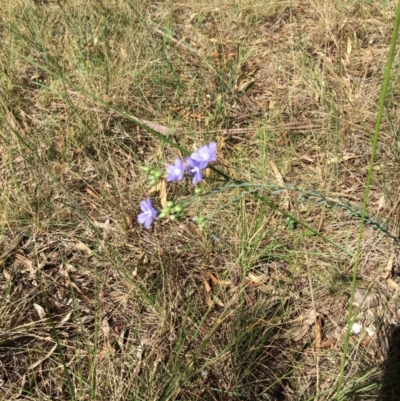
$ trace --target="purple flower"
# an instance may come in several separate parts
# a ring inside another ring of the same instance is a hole
[[[195,152],[190,156],[191,159],[200,162],[205,162],[207,166],[209,162],[215,161],[217,158],[216,151],[217,153],[217,146],[216,142],[212,142],[207,145],[205,145],[201,147]]]
[[[152,223],[153,219],[157,217],[157,212],[153,207],[150,198],[147,198],[147,199],[140,202],[140,207],[142,211],[143,212],[139,214],[138,219],[139,224],[143,224],[146,229],[148,229]]]
[[[193,176],[193,183],[194,185],[202,181],[203,177],[202,176],[202,169],[203,169],[207,166],[207,162],[200,162],[191,158],[192,157],[188,157],[186,160],[188,164],[188,169],[189,173]]]
[[[173,165],[167,165],[166,169],[168,174],[166,178],[166,182],[175,181],[181,181],[183,178],[184,173],[186,168],[186,164],[181,160],[177,158],[174,163]]]

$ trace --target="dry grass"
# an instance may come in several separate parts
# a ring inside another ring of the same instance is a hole
[[[390,328],[400,320],[397,286],[400,282],[398,245],[381,230],[368,224],[364,234],[357,287],[369,291],[357,321],[370,331],[351,338],[344,383],[337,383],[346,327],[353,259],[349,254],[287,220],[283,215],[238,189],[207,196],[190,209],[189,214],[216,213],[203,233],[189,219],[179,222],[157,221],[148,232],[137,224],[138,205],[149,189],[141,166],[162,167],[179,153],[135,124],[126,115],[131,115],[171,128],[169,139],[191,150],[212,139],[218,142],[219,167],[236,178],[251,181],[258,191],[338,245],[354,253],[360,218],[350,212],[361,208],[377,106],[394,17],[395,2],[265,1],[109,1],[66,2],[17,0],[0,2],[0,160],[0,398],[6,400],[332,400],[337,392],[339,400],[393,399],[389,350],[396,351]],[[398,110],[399,74],[395,63],[368,208],[369,214],[387,225],[394,237],[400,235]],[[191,185],[170,185],[168,197],[189,198]],[[275,167],[286,180],[300,191],[277,192],[270,188],[280,184]],[[213,172],[204,187],[209,190],[223,185]],[[319,203],[312,193],[322,194],[334,201]],[[344,209],[338,200],[352,205]]]

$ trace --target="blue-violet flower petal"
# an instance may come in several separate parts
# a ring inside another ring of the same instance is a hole
[[[207,145],[205,145],[201,147],[195,152],[190,156],[190,158],[199,162],[204,162],[207,164],[217,159],[217,146],[216,142],[212,142]]]
[[[138,218],[138,222],[143,225],[147,229],[149,228],[152,222],[157,216],[157,212],[154,208],[150,199],[151,198],[147,198],[147,199],[140,202],[140,207],[142,211],[143,212],[139,214]]]
[[[186,169],[186,165],[181,159],[177,158],[174,163],[173,165],[167,165],[166,169],[168,174],[166,178],[166,182],[177,181],[181,181],[183,178],[184,173]]]
[[[203,180],[202,174],[202,170],[207,166],[207,162],[200,162],[189,157],[186,160],[188,164],[188,170],[189,174],[193,176],[193,185],[195,185]]]

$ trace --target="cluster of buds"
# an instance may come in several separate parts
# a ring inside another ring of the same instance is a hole
[[[158,170],[152,169],[148,167],[142,167],[142,170],[145,171],[148,175],[148,179],[151,186],[153,186],[157,184],[162,176],[162,172]]]
[[[160,218],[168,218],[171,220],[178,220],[182,218],[183,207],[179,204],[175,204],[173,201],[169,201],[166,203],[166,207],[162,210],[161,211],[157,217]]]

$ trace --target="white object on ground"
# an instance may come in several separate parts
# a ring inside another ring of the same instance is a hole
[[[352,331],[351,329],[352,334],[360,334],[361,330],[362,330],[362,326],[358,323],[354,323],[352,327]]]

